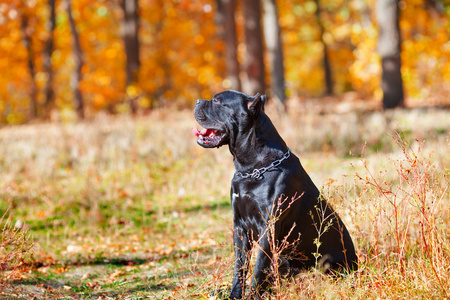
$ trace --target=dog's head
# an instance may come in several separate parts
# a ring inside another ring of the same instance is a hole
[[[194,115],[198,123],[205,128],[200,131],[194,126],[191,131],[196,135],[198,144],[203,147],[208,148],[219,147],[226,144],[234,144],[235,140],[240,132],[248,132],[262,109],[264,108],[265,96],[258,93],[254,97],[240,92],[229,90],[217,94],[210,100],[197,100],[194,111]]]

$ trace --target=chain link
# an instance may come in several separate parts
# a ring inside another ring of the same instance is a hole
[[[262,175],[264,173],[273,168],[278,166],[285,160],[290,156],[290,150],[288,147],[288,151],[283,155],[283,157],[271,163],[268,167],[264,167],[259,169],[255,169],[250,173],[244,173],[238,172],[235,174],[245,179],[250,177],[255,179],[259,179]]]

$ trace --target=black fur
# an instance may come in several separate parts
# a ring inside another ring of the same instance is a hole
[[[315,266],[317,260],[313,255],[317,250],[314,240],[319,236],[314,223],[319,227],[322,214],[327,218],[322,225],[331,225],[320,238],[319,259],[322,267],[340,271],[357,269],[357,256],[349,233],[339,217],[320,195],[319,191],[303,168],[298,158],[292,153],[277,166],[266,171],[258,179],[247,176],[255,169],[266,167],[283,157],[289,151],[287,146],[263,110],[265,96],[251,96],[235,91],[225,91],[215,95],[212,100],[198,100],[194,110],[195,117],[199,124],[207,129],[218,130],[209,137],[204,137],[197,131],[199,145],[210,148],[227,144],[234,159],[236,171],[231,183],[231,199],[234,218],[234,238],[235,260],[234,275],[230,298],[241,299],[244,293],[249,251],[251,247],[251,240],[258,241],[259,245],[256,262],[253,272],[249,297],[258,298],[270,283],[270,273],[274,264],[273,251],[269,241],[273,232],[277,245],[283,249],[281,259],[275,263],[284,271],[288,270],[292,273]],[[268,230],[268,220],[276,216],[276,221],[272,232]],[[285,237],[291,246],[286,248],[280,246]]]

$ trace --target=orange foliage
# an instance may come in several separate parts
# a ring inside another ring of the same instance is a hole
[[[81,89],[89,112],[108,109],[121,111],[120,106],[127,97],[138,98],[138,104],[144,108],[160,105],[175,104],[179,106],[191,105],[198,98],[210,98],[212,94],[224,88],[224,45],[217,33],[215,21],[216,2],[212,0],[193,1],[189,0],[139,0],[141,65],[136,84],[126,87],[125,58],[122,36],[122,25],[123,13],[120,0],[102,1],[72,0],[73,15],[80,36],[84,62]],[[354,90],[364,97],[381,98],[380,79],[380,61],[376,48],[378,34],[374,13],[375,0],[361,0],[343,1],[321,0],[321,20],[325,29],[323,38],[328,47],[336,93]],[[25,15],[28,19],[28,32],[32,34],[31,45],[40,110],[45,99],[42,90],[48,80],[43,68],[42,53],[50,33],[46,27],[50,9],[46,0],[9,0],[0,3],[0,99],[0,122],[17,123],[26,121],[31,80],[28,68],[28,53],[24,46],[20,22]],[[447,92],[450,80],[449,7],[443,15],[425,8],[425,0],[401,1],[402,59],[402,71],[406,92],[410,97],[425,98],[437,92]],[[324,90],[322,60],[322,45],[319,39],[320,32],[315,15],[316,5],[314,0],[296,0],[292,1],[278,1],[280,24],[282,28],[288,96],[296,95],[319,95]],[[52,62],[54,77],[55,104],[61,111],[72,108],[72,92],[69,81],[75,64],[72,55],[70,30],[66,13],[62,6],[61,0],[57,0],[57,11]],[[244,61],[243,28],[242,16],[239,11],[237,15],[240,60]]]

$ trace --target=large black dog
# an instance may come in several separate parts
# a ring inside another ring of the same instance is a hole
[[[197,121],[204,129],[199,132],[195,126],[192,130],[198,139],[196,143],[205,148],[219,147],[228,143],[236,169],[231,185],[231,199],[234,216],[234,238],[235,260],[234,275],[230,298],[240,299],[243,295],[250,248],[253,240],[259,244],[249,297],[258,298],[273,278],[273,267],[277,265],[280,272],[287,271],[293,273],[319,265],[324,269],[341,271],[357,269],[357,258],[351,238],[342,221],[321,196],[319,191],[301,165],[299,160],[289,149],[263,110],[265,96],[251,96],[235,91],[225,91],[215,95],[212,100],[198,100],[194,110],[194,115]]]

